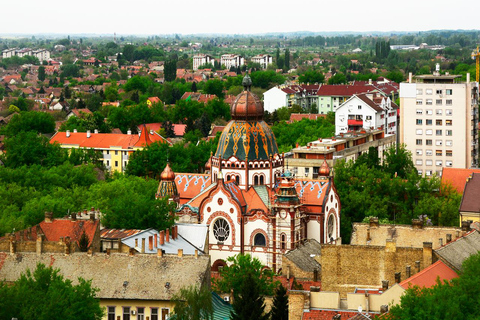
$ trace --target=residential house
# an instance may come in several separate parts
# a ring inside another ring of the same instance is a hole
[[[345,133],[352,131],[372,129],[378,128],[384,130],[386,135],[392,135],[396,134],[397,126],[397,114],[398,106],[387,97],[387,98],[381,96],[362,94],[355,94],[336,109],[335,114],[335,134]]]
[[[149,97],[148,99],[147,97],[147,102],[146,102],[149,107],[152,107],[152,105],[160,103],[164,103],[159,99],[161,98],[155,97]]]
[[[310,110],[313,104],[317,104],[317,93],[320,87],[318,84],[302,84],[298,85],[283,85],[274,87],[264,93],[264,107],[267,112],[272,112],[282,107],[292,107],[294,104],[299,105],[305,110]]]
[[[81,118],[88,114],[92,114],[92,112],[87,108],[80,108],[82,109],[73,108],[67,115],[67,119],[69,119],[71,117],[76,117]]]
[[[70,106],[68,102],[66,101],[57,101],[53,100],[55,101],[49,106],[49,110],[69,112]]]

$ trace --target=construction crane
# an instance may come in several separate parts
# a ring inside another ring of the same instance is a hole
[[[471,55],[472,59],[475,59],[476,61],[476,80],[477,84],[479,82],[480,70],[480,55],[479,46],[477,46],[476,51],[474,50]]]

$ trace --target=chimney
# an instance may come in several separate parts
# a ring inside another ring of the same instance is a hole
[[[406,277],[407,279],[410,278],[411,274],[411,267],[412,266],[408,265],[406,267]]]
[[[158,246],[158,236],[156,233],[154,236],[154,247],[157,248]]]
[[[163,230],[161,231],[160,232],[159,241],[159,245],[162,246],[164,245],[165,235]]]
[[[145,253],[145,238],[142,238],[141,251],[141,253]]]
[[[412,219],[412,228],[415,229],[422,229],[423,227],[423,221],[419,219]]]
[[[154,133],[154,131],[152,130],[150,130],[150,135],[153,135]]]
[[[388,290],[389,285],[389,281],[387,280],[382,280],[382,290],[384,293],[387,289]]]
[[[157,257],[163,257],[163,250],[159,248],[157,251]]]
[[[420,272],[420,261],[416,260],[418,261],[415,261],[415,263],[416,273]]]
[[[45,222],[48,223],[52,223],[53,221],[53,213],[51,212],[45,212]]]
[[[291,269],[290,266],[287,266],[287,274],[286,275],[288,281],[290,278]]]
[[[395,281],[396,283],[400,283],[401,281],[401,272],[396,272],[395,275]]]
[[[132,134],[132,132],[129,128],[129,130],[127,130],[127,134],[130,135]]]
[[[178,257],[183,257],[183,249],[178,249]]]
[[[446,234],[446,242],[448,243],[452,241],[452,234]]]
[[[90,138],[91,135],[91,131],[89,130],[88,129],[86,134],[87,138]]]
[[[466,78],[466,83],[470,83],[470,73],[467,73]]]
[[[443,238],[439,238],[439,246],[442,247],[443,245]]]
[[[430,242],[423,242],[423,268],[425,268],[431,265],[432,263],[433,256],[432,243]]]
[[[318,281],[318,269],[316,268],[314,268],[313,273],[313,281],[316,282]]]
[[[153,249],[153,236],[149,236],[149,250],[152,251]]]
[[[178,226],[175,225],[174,228],[175,240],[178,239]]]
[[[96,134],[98,134],[98,129],[95,129],[94,132]]]
[[[106,250],[106,255],[109,256],[110,256],[111,252],[111,250],[112,249],[108,248]]]
[[[42,234],[38,234],[38,232],[37,232],[36,249],[37,256],[38,254],[39,256],[42,252],[43,235]]]
[[[372,79],[369,79],[368,82],[369,85],[372,85]]]
[[[170,230],[168,229],[166,229],[166,242],[168,243],[170,240]]]
[[[197,260],[198,256],[198,251],[199,250],[195,249],[195,257]]]
[[[381,305],[380,308],[380,314],[384,314],[388,312],[388,305]]]
[[[409,72],[409,76],[408,81],[410,83],[412,83],[412,74],[413,73]]]
[[[129,251],[129,256],[134,256],[135,252],[135,249],[134,248],[130,248]]]
[[[379,222],[378,217],[371,217],[369,221],[370,228],[375,227],[377,227],[378,228],[379,226]]]
[[[15,234],[13,233],[11,233],[9,238],[10,250],[10,254],[15,254],[16,252],[16,247]]]
[[[73,129],[75,130],[72,132],[77,133],[77,129]]]
[[[370,227],[367,227],[367,235],[366,240],[367,242],[371,241],[371,238]]]
[[[90,213],[89,217],[91,222],[94,222],[95,220],[95,213]]]
[[[72,221],[76,221],[77,217],[77,212],[76,214],[75,212],[71,214],[71,219]]]
[[[69,138],[70,136],[70,130],[66,130],[66,137]]]

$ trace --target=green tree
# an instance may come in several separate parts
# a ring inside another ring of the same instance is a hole
[[[397,147],[393,146],[388,149],[385,153],[384,158],[384,163],[385,171],[393,176],[397,175],[402,178],[406,178],[412,173],[416,174],[416,170],[412,158],[411,152],[407,150],[406,145],[402,145]]]
[[[273,302],[271,313],[271,320],[288,320],[288,299],[287,292],[286,288],[282,285],[279,285],[277,289],[276,290]]]
[[[274,291],[278,284],[273,278],[274,272],[267,268],[264,268],[260,261],[248,254],[243,255],[241,254],[229,257],[227,261],[232,264],[223,267],[220,273],[220,277],[217,279],[213,279],[214,289],[218,292],[230,293],[233,289],[234,294],[240,294],[244,288],[243,285],[247,276],[251,276],[254,281],[258,286],[258,291],[259,295],[264,296],[268,295],[269,296],[273,295]]]
[[[262,291],[261,285],[252,272],[247,272],[242,279],[242,281],[237,289],[233,293],[234,299],[230,316],[230,319],[235,320],[268,320],[270,315],[265,313],[265,309],[264,296],[261,291]]]
[[[39,66],[38,71],[38,78],[40,81],[44,81],[46,77],[45,71],[45,67],[42,65],[43,66]]]
[[[213,308],[211,292],[207,286],[204,286],[200,289],[194,285],[189,287],[180,289],[180,292],[172,298],[175,304],[172,319],[181,320],[204,320],[213,319]]]
[[[298,77],[300,78],[298,79],[300,83],[312,83],[310,84],[317,83],[323,83],[325,79],[324,74],[319,71],[313,70],[311,69],[307,71]]]
[[[288,48],[286,50],[285,48],[285,53],[284,64],[285,70],[289,70],[290,68],[290,52]]]
[[[91,281],[78,278],[78,284],[74,285],[71,280],[65,278],[59,274],[60,270],[47,267],[39,262],[35,271],[32,272],[29,270],[16,281],[13,286],[8,286],[4,283],[0,283],[0,316],[1,319],[33,319],[44,320],[59,319],[98,320],[102,319],[104,313],[96,296],[97,289],[91,287]]]
[[[203,89],[203,93],[216,95],[219,99],[224,97],[223,89],[224,89],[222,81],[217,79],[211,79],[206,82],[205,83]]]
[[[79,248],[81,252],[87,252],[89,248],[89,239],[84,230],[78,242]]]
[[[51,114],[43,112],[31,111],[26,112],[22,112],[13,116],[8,125],[2,128],[2,133],[10,137],[14,136],[21,132],[29,131],[33,131],[39,133],[53,133],[55,130],[55,122],[54,118]]]

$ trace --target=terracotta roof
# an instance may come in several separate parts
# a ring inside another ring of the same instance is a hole
[[[243,190],[243,194],[245,201],[248,205],[248,209],[251,210],[251,209],[262,210],[265,212],[269,212],[268,208],[267,207],[258,193],[257,194],[256,188],[250,188],[247,190]]]
[[[372,91],[373,88],[363,85],[322,85],[317,92],[317,96],[350,96],[361,93]]]
[[[311,206],[318,206],[322,207],[325,196],[330,187],[330,180],[317,180],[304,179],[295,181],[295,186],[297,193],[303,204]]]
[[[102,229],[100,232],[100,238],[105,239],[121,239],[134,235],[143,231],[144,230],[138,229]]]
[[[442,176],[441,180],[442,184],[450,184],[461,194],[463,194],[466,182],[468,177],[473,173],[480,173],[480,169],[470,169],[450,168],[444,167],[442,170]]]
[[[211,183],[210,175],[206,174],[194,174],[176,173],[175,177],[175,181],[177,185],[177,189],[180,195],[180,204],[184,204],[189,201],[202,192],[208,187]]]
[[[134,147],[145,147],[151,144],[152,142],[151,138],[150,140],[150,135],[148,131],[149,130],[142,130],[140,134],[140,136],[138,140],[134,145]]]
[[[89,138],[87,137],[87,133],[82,132],[70,133],[70,137],[66,137],[66,132],[58,132],[51,138],[50,143],[54,143],[56,142],[64,146],[72,145],[84,148],[98,148],[102,149],[114,147],[118,147],[124,149],[143,146],[147,143],[148,144],[159,141],[169,143],[169,142],[159,135],[155,133],[151,134],[145,130],[145,135],[143,138],[135,134],[96,133],[91,133]]]
[[[173,128],[175,136],[182,137],[185,135],[187,125],[185,124],[173,124]]]
[[[291,113],[289,121],[291,122],[296,121],[300,121],[303,119],[316,120],[319,118],[326,118],[326,114],[307,114]]]
[[[72,109],[70,112],[74,113],[77,117],[80,117],[82,113],[87,114],[92,114],[92,113],[88,108],[84,108],[80,109],[74,108],[76,109]]]
[[[359,314],[358,311],[351,311],[333,310],[329,310],[311,309],[311,310],[303,312],[302,320],[332,320],[335,315],[340,314],[342,320],[347,319],[351,319],[354,317],[360,316],[362,318],[355,318],[358,319],[371,319],[370,315],[374,315],[374,313],[367,313],[368,317],[365,316],[365,313]]]
[[[468,179],[466,183],[462,199],[460,206],[460,212],[471,212],[480,213],[480,203],[477,198],[480,193],[480,173],[472,173],[472,177]]]
[[[404,281],[400,282],[400,286],[406,289],[410,286],[415,286],[424,287],[428,288],[434,286],[437,282],[438,277],[443,283],[443,280],[450,280],[458,277],[458,274],[444,263],[440,260],[414,275]]]

